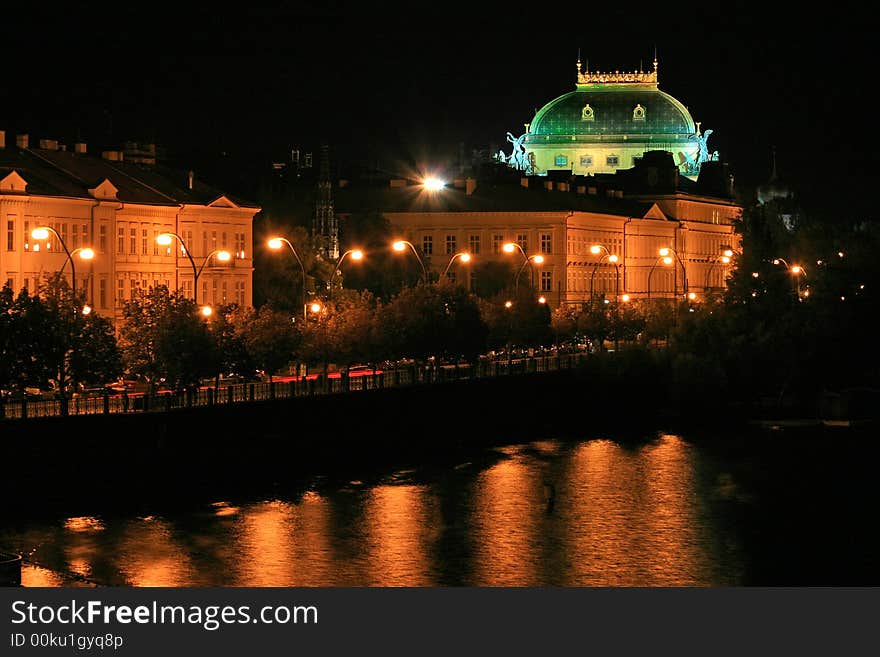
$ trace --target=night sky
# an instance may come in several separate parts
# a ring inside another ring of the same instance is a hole
[[[53,13],[36,4],[3,11],[4,68],[0,90],[0,126],[12,142],[16,133],[29,132],[32,143],[41,138],[88,142],[91,153],[130,140],[155,141],[180,160],[267,163],[284,159],[296,144],[312,150],[321,142],[328,143],[338,162],[357,162],[386,168],[431,161],[477,148],[507,148],[506,131],[518,133],[544,103],[573,89],[578,48],[592,70],[650,68],[655,46],[660,64],[660,88],[683,102],[704,129],[711,128],[710,150],[718,150],[739,183],[752,184],[769,177],[771,148],[776,147],[778,174],[798,187],[830,191],[842,184],[870,180],[877,161],[872,132],[875,113],[869,52],[876,44],[868,11],[833,2],[812,14],[803,4],[780,7],[778,3],[726,3],[723,8],[679,3],[497,3],[280,3],[165,9],[132,8],[129,4],[76,6]]]

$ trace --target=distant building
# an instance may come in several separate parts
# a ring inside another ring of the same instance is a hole
[[[49,225],[58,232],[70,252],[90,246],[96,252],[93,261],[75,261],[77,290],[86,290],[86,301],[99,313],[119,322],[124,302],[149,289],[162,284],[193,298],[194,274],[198,273],[197,299],[200,304],[236,303],[252,306],[252,221],[260,207],[225,193],[201,181],[195,172],[176,172],[157,165],[154,145],[127,144],[125,151],[105,151],[99,157],[89,154],[85,143],[76,143],[71,151],[55,140],[40,140],[38,149],[31,145],[28,135],[17,135],[14,143],[7,143],[5,131],[0,131],[0,214],[4,236],[0,249],[0,285],[7,283],[16,293],[23,288],[33,291],[44,273],[62,271],[71,280],[67,256],[53,235],[39,243],[30,234],[38,226]],[[170,231],[180,237],[169,246],[159,245],[156,236]],[[220,249],[232,253],[232,260],[225,264],[210,256]],[[180,242],[186,244],[191,261]]]
[[[419,250],[429,270],[441,275],[457,252],[468,252],[473,256],[472,267],[456,262],[450,269],[468,286],[474,267],[485,261],[507,261],[521,267],[529,256],[541,255],[544,261],[523,271],[523,284],[533,270],[535,287],[553,305],[589,302],[591,288],[594,295],[613,300],[615,294],[639,298],[682,298],[685,292],[705,293],[722,289],[731,265],[720,260],[725,249],[739,250],[733,223],[743,209],[734,201],[732,180],[721,161],[706,162],[696,182],[681,174],[670,152],[650,151],[636,159],[633,168],[612,174],[579,177],[568,172],[552,172],[544,176],[526,176],[507,170],[507,175],[458,179],[436,191],[429,191],[416,181],[390,180],[381,187],[362,187],[351,181],[335,190],[337,216],[342,224],[353,212],[380,211],[397,230],[400,238],[408,240]],[[663,246],[672,249],[673,263],[667,266],[658,253]],[[501,247],[509,241],[519,244],[523,252],[504,253]],[[603,247],[597,255],[590,251],[594,244]],[[607,256],[617,255],[616,266]]]

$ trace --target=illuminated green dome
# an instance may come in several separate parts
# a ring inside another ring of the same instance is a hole
[[[700,128],[684,105],[675,98],[659,89],[656,59],[653,71],[616,72],[610,73],[583,71],[579,60],[576,89],[556,98],[545,105],[536,113],[521,139],[526,166],[535,173],[542,174],[552,169],[571,170],[576,174],[606,173],[629,167],[648,150],[670,151],[682,174],[696,178],[700,162],[711,158],[705,151],[709,130],[701,135]]]
[[[547,141],[564,140],[571,141],[571,136],[604,137],[615,135],[626,135],[629,139],[645,140],[676,138],[687,138],[696,133],[696,126],[688,110],[676,99],[658,89],[635,90],[622,87],[603,89],[576,90],[561,96],[548,103],[537,112],[531,124],[526,141],[541,140]]]

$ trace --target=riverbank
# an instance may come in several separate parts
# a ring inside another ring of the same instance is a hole
[[[459,456],[494,445],[518,443],[543,437],[562,438],[607,433],[637,441],[660,429],[672,432],[701,428],[696,434],[719,437],[749,430],[748,417],[714,408],[669,407],[669,398],[648,377],[628,377],[604,363],[601,369],[594,367],[334,394],[258,401],[148,413],[35,418],[2,424],[4,472],[0,492],[20,508],[49,508],[81,501],[157,499],[232,490],[269,491],[279,483],[305,477],[315,470],[343,470],[370,463],[454,462]],[[832,431],[830,426],[797,427],[798,432]],[[776,440],[780,432],[771,426],[758,429]]]

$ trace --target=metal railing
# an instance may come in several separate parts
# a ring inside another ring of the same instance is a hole
[[[118,393],[95,396],[76,396],[67,400],[0,400],[0,420],[19,420],[36,417],[155,412],[166,412],[178,409],[202,407],[268,400],[359,392],[376,389],[438,384],[463,380],[492,378],[531,373],[547,372],[577,368],[588,356],[587,352],[578,352],[484,359],[472,364],[429,364],[421,363],[351,377],[344,372],[337,376],[326,377],[322,374],[291,380],[227,385],[180,392],[161,391],[157,393]]]

